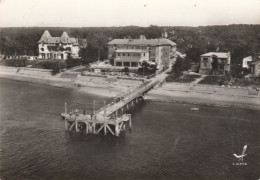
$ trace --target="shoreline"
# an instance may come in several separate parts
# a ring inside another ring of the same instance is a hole
[[[161,100],[153,98],[145,98],[144,97],[145,101],[150,102],[155,102],[168,103],[179,104],[194,105],[193,109],[194,108],[197,108],[197,106],[202,106],[213,107],[230,108],[242,109],[253,110],[260,110],[260,106],[259,108],[258,105],[254,106],[249,105],[249,106],[236,105],[236,106],[228,104],[224,104],[210,103],[191,102],[190,102],[183,100],[184,101],[176,100],[165,100],[167,99]]]
[[[51,86],[53,87],[70,89],[76,91],[84,93],[86,93],[101,96],[108,98],[111,98],[116,96],[119,92],[117,91],[105,89],[105,88],[89,86],[90,87],[84,86],[80,88],[76,86],[75,85],[76,82],[75,81],[65,80],[66,79],[62,80],[61,78],[49,78],[45,79],[45,78],[32,77],[21,75],[5,74],[1,74],[0,72],[0,78],[5,79],[14,80],[14,81],[30,83],[43,85],[47,86]]]
[[[181,89],[177,89],[174,84],[168,83],[159,88],[151,90],[145,98],[147,101],[158,102],[178,103],[193,104],[194,106],[199,105],[203,105],[208,106],[230,108],[228,107],[246,109],[260,110],[260,95],[238,95],[239,93],[234,95],[233,91],[237,91],[232,89],[232,91],[223,93],[226,89],[220,89],[219,92],[214,90],[214,92],[208,92],[210,87],[205,87],[206,92],[202,91],[202,87],[198,92],[194,87],[189,90],[188,88],[185,90]],[[243,91],[247,92],[246,90]]]
[[[188,85],[182,83],[178,90],[177,84],[171,83],[167,83],[162,86],[152,90],[146,95],[145,95],[144,99],[151,102],[159,102],[187,104],[200,105],[220,107],[230,107],[248,109],[260,110],[260,96],[248,96],[250,95],[245,96],[238,93],[239,89],[236,89],[231,92],[226,92],[227,89],[219,88],[221,89],[214,89],[210,92],[209,88],[215,88],[210,86],[205,87],[191,87]],[[98,84],[93,83],[88,86],[88,84],[85,84],[80,87],[76,86],[78,80],[74,79],[64,78],[52,76],[41,76],[37,77],[20,74],[0,72],[0,78],[8,79],[23,82],[38,84],[55,87],[71,89],[79,92],[91,94],[108,98],[112,98],[128,90],[130,86],[129,87],[125,87],[120,84],[107,85],[105,81]],[[235,91],[237,94],[233,95]],[[131,86],[133,88],[135,86]],[[195,89],[199,88],[199,90]]]

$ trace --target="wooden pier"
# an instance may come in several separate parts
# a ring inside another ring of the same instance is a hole
[[[115,97],[114,101],[106,105],[94,112],[92,116],[91,115],[81,114],[76,111],[68,113],[67,110],[67,106],[65,102],[65,112],[60,115],[65,119],[65,130],[67,131],[80,132],[84,132],[88,134],[97,134],[103,132],[105,136],[108,133],[117,136],[126,129],[126,125],[128,125],[130,129],[132,126],[131,114],[125,114],[127,110],[134,106],[143,100],[143,96],[149,91],[157,85],[163,82],[166,76],[159,75],[158,77],[145,82],[133,90],[125,93],[119,96]]]

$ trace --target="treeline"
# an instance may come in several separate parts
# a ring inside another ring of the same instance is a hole
[[[123,27],[83,27],[85,28],[49,27],[15,28],[0,28],[0,50],[2,54],[11,55],[17,54],[38,55],[38,50],[37,43],[45,29],[48,29],[52,36],[61,36],[62,32],[65,31],[72,37],[87,39],[88,45],[87,49],[82,49],[80,53],[81,56],[89,61],[97,60],[98,56],[98,52],[100,52],[100,59],[106,59],[107,55],[107,43],[111,40],[117,38],[122,38],[126,37],[137,38],[141,35],[145,35],[148,38],[160,38],[163,32],[168,32],[168,38],[177,43],[179,52],[187,54],[187,58],[192,62],[199,62],[199,58],[201,54],[211,51],[231,51],[232,64],[241,64],[243,57],[250,55],[259,51],[260,43],[260,25],[239,25],[217,26],[182,27],[163,27],[152,25],[148,27],[129,26]]]

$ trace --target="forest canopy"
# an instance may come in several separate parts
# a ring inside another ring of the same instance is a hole
[[[94,59],[98,59],[98,50],[100,53],[100,59],[107,59],[107,43],[111,40],[117,38],[137,38],[141,35],[145,35],[148,38],[160,38],[163,32],[168,32],[168,38],[176,43],[178,51],[187,54],[187,58],[194,62],[198,62],[201,54],[211,51],[222,51],[226,52],[230,51],[231,53],[232,64],[241,64],[242,59],[246,56],[259,52],[260,42],[260,25],[239,25],[217,26],[210,26],[188,27],[182,26],[174,27],[150,25],[149,27],[128,26],[122,27],[87,27],[79,28],[57,27],[38,27],[22,28],[24,27],[16,28],[0,28],[0,53],[7,55],[12,55],[16,54],[23,55],[38,55],[38,47],[37,43],[45,29],[48,30],[52,36],[61,36],[62,32],[66,31],[70,37],[74,37],[78,38],[87,39],[88,47],[81,52],[82,58]]]

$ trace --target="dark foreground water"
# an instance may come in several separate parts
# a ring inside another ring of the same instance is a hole
[[[58,115],[64,109],[63,105],[65,101],[69,103],[69,107],[82,107],[92,111],[92,102],[95,98],[98,106],[102,105],[104,98],[80,93],[72,90],[51,87],[8,80],[0,79],[0,179],[7,179],[131,179],[260,179],[260,111],[226,108],[200,106],[200,111],[190,111],[191,105],[147,102],[133,110],[133,128],[131,132],[128,130],[119,137],[98,135],[66,135],[64,131],[64,123]],[[232,154],[241,154],[244,145],[248,146],[243,163],[247,163],[247,165],[234,166],[238,161]]]

